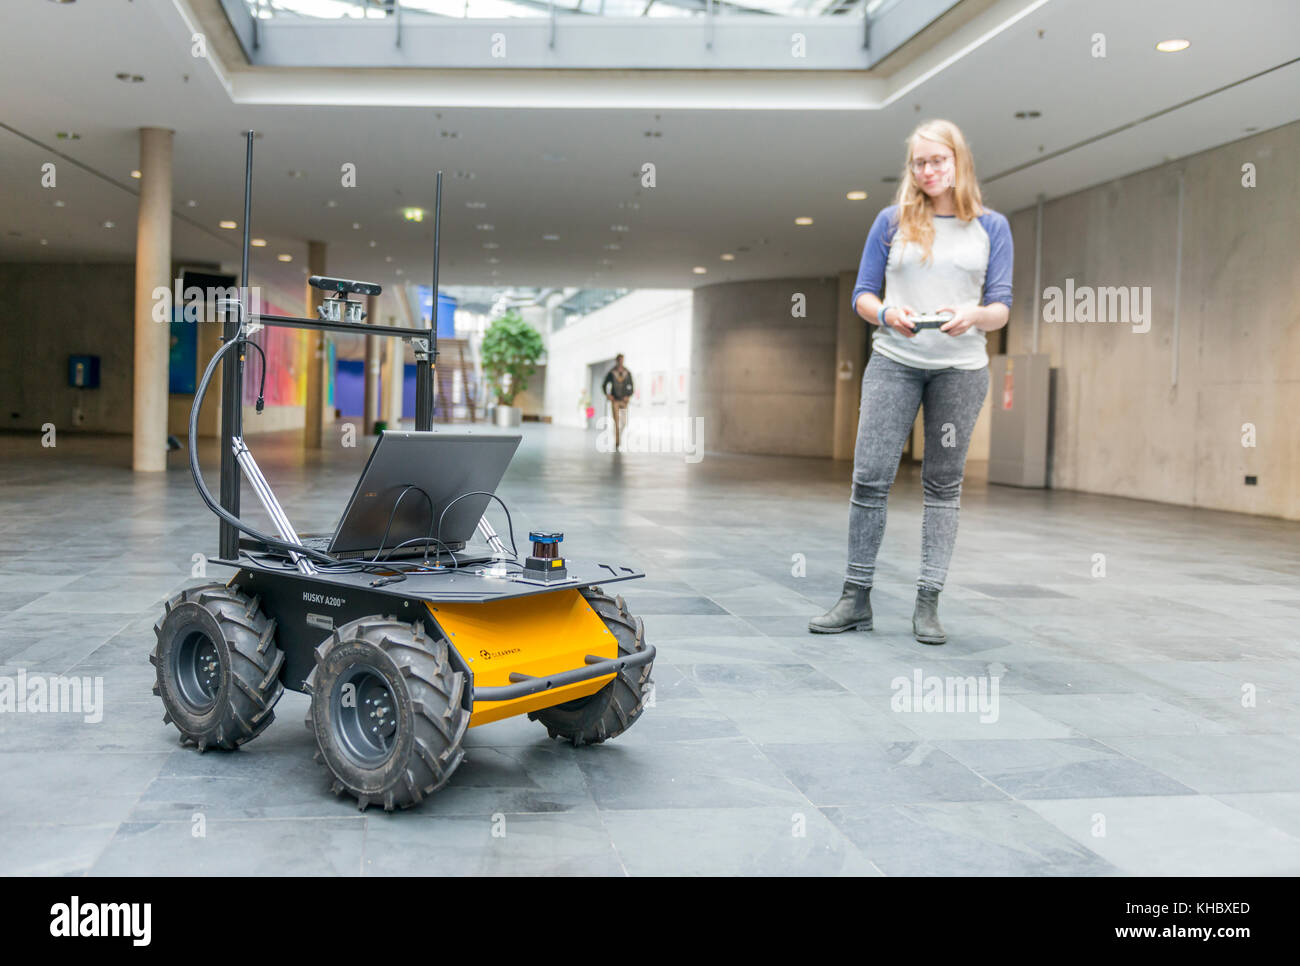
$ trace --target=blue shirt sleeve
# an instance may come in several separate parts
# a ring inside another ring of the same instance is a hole
[[[856,315],[857,298],[866,291],[879,297],[883,295],[886,268],[890,246],[897,229],[897,205],[889,205],[878,214],[869,232],[862,255],[857,281],[851,297],[851,307]]]
[[[1012,303],[1013,243],[1008,220],[1000,213],[990,211],[978,217],[988,235],[990,244],[989,259],[985,277],[982,306],[997,302],[1010,307]]]

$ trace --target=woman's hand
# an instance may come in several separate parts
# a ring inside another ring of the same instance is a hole
[[[885,325],[908,338],[914,338],[916,333],[911,318],[917,312],[909,306],[904,305],[900,307],[891,307],[886,310],[884,316]]]
[[[980,322],[984,321],[982,308],[977,306],[967,306],[962,308],[948,307],[943,307],[937,310],[937,314],[944,314],[951,313],[953,317],[947,322],[940,326],[940,331],[944,331],[951,336],[960,336],[973,327],[980,330]]]

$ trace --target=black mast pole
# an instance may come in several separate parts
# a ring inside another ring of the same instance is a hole
[[[434,237],[434,250],[430,329],[427,360],[421,360],[417,351],[416,412],[416,431],[431,431],[436,410],[435,385],[437,348],[438,288],[442,171],[438,170],[436,178]]]
[[[235,358],[227,357],[222,363],[220,496],[222,508],[238,518],[240,510],[240,477],[232,446],[233,437],[242,436],[242,407],[244,354],[238,351]],[[241,324],[250,309],[248,295],[252,168],[254,130],[246,132],[246,162],[239,309],[227,304],[224,316],[223,341],[227,343],[238,337]],[[219,538],[220,557],[229,560],[236,559],[238,554],[238,530],[223,519],[220,523]]]

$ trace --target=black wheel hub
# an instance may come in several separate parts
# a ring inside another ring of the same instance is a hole
[[[336,724],[339,743],[344,752],[361,767],[374,768],[382,764],[393,754],[398,727],[396,698],[386,679],[373,668],[354,664],[340,675],[331,694],[331,717]]]
[[[209,635],[202,630],[194,629],[185,634],[180,643],[173,651],[173,671],[180,698],[194,714],[204,714],[215,706],[220,687],[221,671],[220,652]]]

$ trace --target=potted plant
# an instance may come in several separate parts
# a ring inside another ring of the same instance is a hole
[[[514,405],[515,397],[527,388],[527,380],[536,370],[536,364],[544,349],[541,335],[513,309],[490,324],[485,333],[480,351],[484,369],[497,400],[495,420],[499,426],[516,426],[521,422],[522,410]]]

